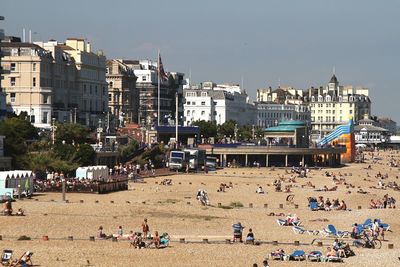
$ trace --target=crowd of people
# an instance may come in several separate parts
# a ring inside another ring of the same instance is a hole
[[[118,226],[116,233],[107,235],[104,231],[103,227],[99,226],[97,233],[97,238],[102,239],[109,239],[111,238],[124,239],[129,241],[131,247],[140,249],[143,248],[162,248],[168,246],[169,242],[169,237],[167,233],[160,235],[158,231],[154,231],[153,236],[150,232],[150,228],[148,224],[147,218],[146,217],[141,225],[142,231],[140,232],[135,232],[131,229],[126,235],[122,226]]]
[[[392,197],[387,194],[385,194],[383,198],[374,200],[375,199],[371,199],[370,204],[369,204],[371,209],[375,209],[390,208],[396,208],[396,200]]]
[[[310,206],[311,208],[311,202],[316,202],[317,204],[317,209],[320,210],[330,211],[333,210],[347,210],[347,205],[344,200],[334,199],[330,200],[329,198],[324,199],[324,197],[323,196],[319,196],[317,199],[312,197],[308,198]]]

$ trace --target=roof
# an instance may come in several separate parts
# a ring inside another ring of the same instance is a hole
[[[57,45],[57,47],[61,48],[63,50],[75,50],[75,49],[71,47],[64,44],[60,44],[62,45]]]
[[[368,131],[385,132],[388,132],[388,130],[383,128],[371,125],[355,125],[353,130],[358,132],[362,130],[362,129],[366,129]]]
[[[35,44],[31,43],[14,42],[1,42],[0,45],[0,47],[27,47],[36,48],[44,50],[43,48]]]
[[[338,83],[337,77],[336,77],[334,73],[333,76],[331,78],[329,83]]]
[[[200,132],[200,128],[196,126],[178,126],[178,134],[199,134]],[[159,133],[170,134],[174,134],[176,130],[175,126],[156,126],[156,131]]]
[[[278,126],[266,128],[263,130],[266,132],[294,132],[297,128],[301,128],[306,126],[306,124],[304,122],[300,121],[283,121],[285,122],[280,122]]]

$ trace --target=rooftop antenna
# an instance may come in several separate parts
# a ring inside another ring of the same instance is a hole
[[[23,42],[25,42],[25,28],[23,28]]]
[[[189,88],[191,89],[192,80],[191,76],[192,72],[191,74],[191,68],[189,68]]]
[[[242,75],[241,80],[241,91],[244,92],[245,91],[244,88],[244,79]]]
[[[281,81],[279,77],[278,79],[278,88],[282,87],[281,86]]]
[[[33,31],[29,30],[29,43],[32,43],[32,32]]]

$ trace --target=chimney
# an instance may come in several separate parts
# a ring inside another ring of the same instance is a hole
[[[86,52],[91,53],[92,52],[91,49],[91,43],[89,42],[87,42],[86,47]]]

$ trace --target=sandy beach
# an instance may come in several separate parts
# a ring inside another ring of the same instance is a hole
[[[0,216],[1,249],[13,249],[15,257],[27,250],[35,252],[32,259],[36,266],[242,266],[250,266],[254,263],[261,264],[271,251],[281,247],[288,253],[300,248],[306,251],[320,250],[325,254],[327,244],[331,245],[334,241],[318,235],[295,234],[290,226],[279,226],[275,220],[280,216],[267,216],[271,213],[297,214],[306,229],[321,230],[329,224],[335,225],[337,229],[350,231],[353,223],[363,223],[366,218],[379,218],[390,225],[390,231],[386,233],[381,249],[354,248],[356,256],[344,259],[344,263],[324,263],[269,261],[270,266],[336,266],[398,266],[400,262],[399,209],[369,209],[369,200],[380,198],[387,194],[399,201],[399,191],[369,188],[378,184],[377,173],[389,174],[385,182],[398,182],[399,169],[389,167],[389,157],[399,161],[400,154],[393,151],[379,152],[382,159],[374,162],[368,154],[365,164],[349,164],[343,168],[329,169],[312,169],[307,178],[297,178],[295,183],[284,182],[282,186],[289,185],[294,196],[292,203],[286,201],[288,193],[276,192],[273,183],[279,176],[289,178],[292,174],[287,174],[287,169],[251,168],[224,169],[206,174],[181,174],[165,177],[146,178],[144,183],[130,183],[129,190],[105,195],[67,193],[68,203],[62,202],[60,193],[40,193],[29,199],[13,202],[13,209],[23,208],[27,216]],[[122,226],[126,234],[130,231],[141,231],[141,222],[147,217],[151,231],[167,232],[171,237],[171,245],[164,249],[132,249],[127,241],[89,240],[89,236],[96,236],[97,228],[102,225],[106,234],[117,233],[118,226]],[[247,245],[239,243],[225,244],[225,239],[232,239],[232,224],[239,221],[245,226],[244,235],[252,227],[256,240],[272,242],[291,243],[275,246],[271,244]],[[342,198],[351,211],[309,211],[307,197]],[[330,177],[326,177],[325,171],[334,173],[338,179],[340,174],[351,186],[339,184],[336,191],[321,192],[316,190],[326,185],[329,189],[335,185]],[[196,199],[196,192],[200,189],[207,190],[211,206],[203,207]],[[234,184],[224,192],[217,192],[220,183]],[[244,207],[222,208],[217,205],[228,206],[233,202],[241,203]],[[31,237],[32,241],[16,241],[21,234]],[[159,184],[165,178],[172,179],[173,184],[169,186]],[[258,185],[262,186],[267,194],[255,194]],[[323,241],[324,247],[317,247],[317,241]],[[316,187],[303,186],[309,181]],[[356,193],[361,188],[368,194]],[[43,241],[42,236],[49,236],[49,241]],[[389,249],[387,244],[394,244],[394,249]],[[293,245],[294,241],[300,241],[300,246]],[[210,244],[203,243],[204,238],[208,239]],[[186,243],[181,243],[180,238],[185,238]],[[67,236],[73,236],[73,241],[68,240]],[[369,164],[373,169],[366,169]]]

